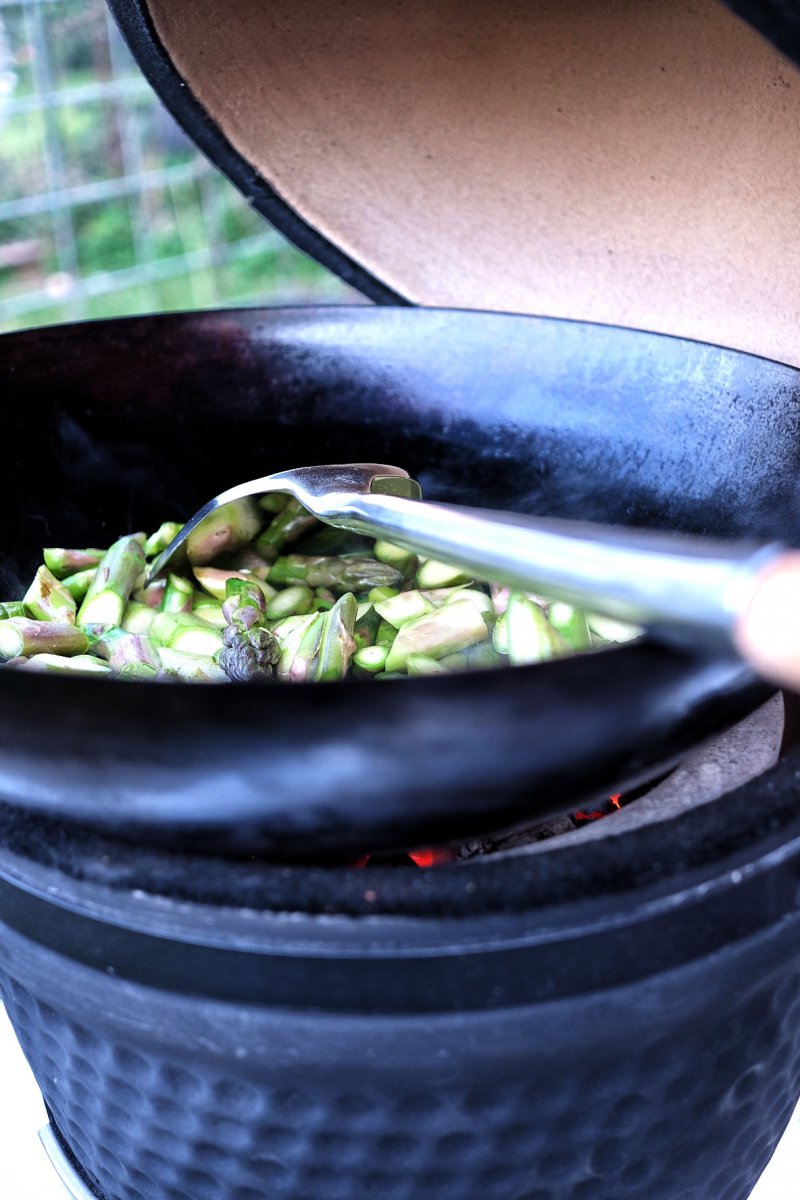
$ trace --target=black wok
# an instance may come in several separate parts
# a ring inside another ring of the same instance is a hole
[[[431,499],[723,536],[776,538],[799,543],[800,371],[749,355],[647,333],[546,319],[429,310],[357,309],[228,312],[137,318],[32,331],[0,337],[0,403],[4,433],[0,599],[20,594],[45,545],[104,544],[122,532],[185,516],[209,496],[241,478],[312,462],[367,460],[398,462],[416,476]],[[0,670],[0,798],[8,803],[137,838],[173,839],[194,848],[315,857],[455,839],[512,826],[628,786],[669,767],[692,745],[743,715],[766,697],[769,690],[738,662],[667,650],[643,640],[626,646],[533,667],[402,681],[259,687],[119,683]]]

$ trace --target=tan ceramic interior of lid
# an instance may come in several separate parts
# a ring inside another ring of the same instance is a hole
[[[385,283],[416,303],[527,312],[620,324],[709,340],[800,365],[800,71],[715,0],[304,0],[149,0],[154,23],[178,70],[233,144],[303,218]]]

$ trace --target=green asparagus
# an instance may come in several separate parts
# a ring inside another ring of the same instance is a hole
[[[279,494],[224,506],[191,542],[188,568],[145,586],[147,568],[181,527],[170,520],[149,537],[142,533],[122,536],[107,549],[49,548],[24,595],[0,602],[0,666],[31,672],[87,674],[133,680],[326,682],[348,678],[383,680],[524,665],[638,636],[638,630],[542,597],[476,580],[459,566],[422,558],[382,539],[374,541],[323,526],[293,499]],[[298,553],[283,553],[296,542]]]

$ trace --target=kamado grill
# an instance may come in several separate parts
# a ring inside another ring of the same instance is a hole
[[[605,653],[515,670],[393,683],[260,688],[108,684],[0,671],[0,991],[50,1111],[52,1153],[78,1200],[417,1200],[746,1200],[800,1097],[800,815],[795,707],[734,663],[641,641]],[[423,5],[233,3],[115,0],[110,4],[147,75],[192,134],[272,221],[386,307],[145,317],[8,335],[0,343],[6,453],[0,498],[6,517],[0,587],[17,592],[47,540],[79,545],[181,514],[235,480],[310,461],[383,460],[407,466],[430,498],[737,538],[777,538],[800,546],[797,164],[800,81],[793,64],[720,3]],[[762,4],[745,13],[790,54],[798,46],[789,6]]]

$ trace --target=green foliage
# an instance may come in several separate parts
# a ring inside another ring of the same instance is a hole
[[[337,301],[348,295],[345,286],[271,230],[224,177],[208,165],[142,82],[118,97],[71,103],[70,92],[92,82],[113,82],[104,0],[62,0],[42,7],[53,83],[61,102],[44,110],[0,116],[0,205],[48,195],[48,189],[63,189],[53,208],[0,220],[0,330],[76,319],[246,303]],[[2,14],[16,80],[14,99],[32,95],[36,81],[35,60],[20,11],[13,7]],[[91,200],[86,192],[119,180],[124,193],[102,201]],[[57,145],[63,177],[47,161],[48,146]],[[130,60],[129,80],[142,81],[138,69]],[[68,252],[72,240],[77,252],[77,271]]]

